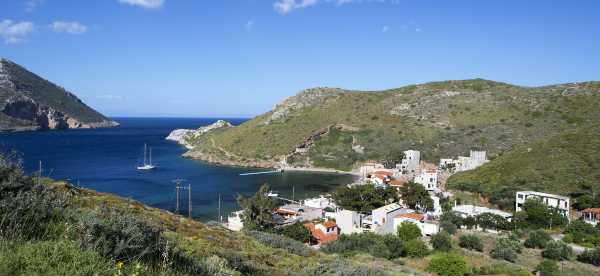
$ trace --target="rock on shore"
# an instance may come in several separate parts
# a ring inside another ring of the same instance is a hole
[[[218,121],[210,125],[198,128],[199,129],[177,129],[172,131],[165,139],[168,140],[174,141],[184,146],[189,149],[194,148],[188,141],[192,139],[196,139],[203,135],[218,129],[225,128],[233,127],[232,123],[222,120],[218,120]]]

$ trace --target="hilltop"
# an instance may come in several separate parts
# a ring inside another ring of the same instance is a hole
[[[408,149],[420,150],[425,161],[437,163],[441,157],[449,157],[466,154],[470,149],[487,150],[492,160],[520,146],[563,133],[582,129],[600,119],[600,82],[571,83],[538,87],[526,87],[480,79],[434,82],[381,91],[356,91],[333,88],[316,88],[305,90],[279,104],[272,110],[236,127],[216,131],[189,142],[193,147],[185,156],[221,164],[266,167],[277,167],[284,161],[293,166],[331,168],[350,171],[365,160],[381,160],[386,154]]]
[[[0,131],[36,130],[109,127],[119,125],[115,122],[110,120],[84,103],[72,93],[33,73],[21,66],[5,59],[0,59]]]

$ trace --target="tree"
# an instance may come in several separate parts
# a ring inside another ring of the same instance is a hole
[[[244,228],[247,230],[271,231],[275,225],[275,222],[273,218],[273,211],[277,206],[275,201],[267,195],[270,190],[269,184],[263,184],[253,196],[247,198],[240,195],[238,197],[238,203],[243,209],[242,220],[244,224]]]
[[[311,238],[311,234],[309,230],[300,222],[297,222],[293,224],[282,228],[281,229],[281,234],[288,237],[293,239],[304,243],[308,242]]]
[[[452,235],[454,235],[457,231],[457,226],[452,223],[449,221],[441,221],[439,225],[442,230]]]
[[[405,221],[404,222],[403,221],[399,227],[398,225],[397,233],[398,237],[404,242],[421,238],[423,236],[422,235],[421,231],[417,225],[411,222]]]
[[[464,274],[468,272],[467,265],[463,257],[456,254],[445,253],[441,254],[437,254],[433,256],[428,266],[427,271],[430,272],[435,273],[439,276],[464,276]]]
[[[413,209],[418,209],[424,211],[433,211],[433,201],[429,195],[426,189],[421,185],[413,182],[409,182],[404,186],[400,188],[400,192],[403,202],[408,206]]]
[[[372,185],[357,185],[359,186],[346,187],[346,186],[338,188],[333,194],[333,197],[336,203],[342,208],[363,213],[367,213],[375,209],[396,201],[399,199],[396,190],[390,187],[384,188],[377,188]]]
[[[387,153],[381,161],[385,168],[387,169],[391,169],[395,168],[396,164],[397,164],[401,163],[403,158],[404,158],[404,154],[401,150],[395,149],[396,150],[391,150],[387,152]]]
[[[508,230],[512,227],[510,227],[510,223],[508,220],[501,216],[496,214],[490,213],[482,213],[476,217],[477,225],[485,230],[485,229],[502,230]]]
[[[559,261],[563,260],[567,260],[570,259],[573,254],[572,249],[565,243],[561,241],[549,241],[546,245],[546,246],[542,254],[543,257],[546,258]]]
[[[539,263],[536,267],[536,271],[538,271],[541,275],[546,276],[556,276],[560,275],[559,267],[558,266],[556,262],[557,261],[549,260],[543,260],[543,261]]]
[[[512,237],[501,237],[497,239],[495,247],[490,251],[490,256],[496,259],[502,259],[510,262],[514,262],[516,260],[517,256],[521,251],[522,247],[519,240]]]
[[[447,252],[451,250],[452,248],[452,242],[451,238],[449,234],[443,231],[431,236],[430,242],[434,250],[442,251]]]
[[[471,250],[475,250],[481,252],[483,251],[483,244],[481,240],[478,236],[474,235],[466,234],[467,235],[462,235],[459,239],[459,246],[463,248]]]
[[[420,258],[427,256],[429,253],[429,249],[425,242],[419,239],[414,239],[412,240],[406,241],[404,244],[404,251],[407,257]]]
[[[585,243],[592,243],[596,240],[595,237],[600,236],[600,231],[593,226],[581,220],[576,220],[571,222],[567,228],[565,229],[565,233],[569,235],[572,238],[573,242],[580,244]]]
[[[532,228],[534,229],[555,227],[559,226],[563,226],[568,223],[568,219],[556,208],[548,206],[538,199],[530,198],[532,199],[527,199],[522,208],[523,209],[522,213],[518,216],[522,221],[524,227]]]
[[[542,249],[545,248],[546,244],[547,243],[552,240],[551,236],[543,230],[539,229],[540,230],[531,231],[528,236],[528,237],[524,243],[524,246],[528,248],[538,248]]]

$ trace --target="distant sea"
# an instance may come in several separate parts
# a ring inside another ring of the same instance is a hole
[[[174,179],[185,179],[184,185],[190,184],[192,189],[193,218],[203,221],[218,220],[218,199],[220,193],[222,200],[222,214],[225,219],[228,213],[238,209],[235,197],[239,194],[248,196],[256,192],[262,183],[267,183],[281,195],[290,198],[294,195],[296,199],[309,197],[331,191],[341,185],[352,182],[352,177],[344,175],[292,172],[246,176],[240,176],[241,173],[266,171],[262,169],[252,169],[216,166],[184,158],[180,155],[185,152],[185,148],[164,138],[174,129],[183,128],[196,128],[213,123],[218,119],[166,118],[112,118],[120,123],[121,127],[103,129],[8,133],[0,134],[0,151],[5,154],[14,151],[23,162],[23,168],[28,174],[37,171],[40,160],[42,163],[44,176],[68,181],[86,188],[134,199],[151,206],[171,211],[175,210],[176,195]],[[143,162],[143,146],[145,142],[152,147],[153,161],[158,167],[156,170],[147,172],[136,170],[136,166]],[[187,191],[182,191],[180,209],[183,214],[187,214]],[[235,125],[243,123],[246,119],[225,119]]]

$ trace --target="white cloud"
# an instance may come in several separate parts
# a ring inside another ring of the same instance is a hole
[[[253,28],[255,23],[253,23],[255,22],[251,20],[249,21],[244,25],[245,29],[249,31],[250,30]]]
[[[83,34],[87,32],[88,31],[88,27],[78,22],[77,22],[56,21],[49,25],[49,28],[54,32],[60,33],[77,34]]]
[[[46,0],[28,0],[26,1],[25,2],[25,11],[28,12],[32,12],[37,8],[42,5],[45,1]]]
[[[274,9],[278,12],[282,14],[286,14],[296,9],[299,9],[308,7],[317,4],[318,0],[277,0],[273,5]]]
[[[388,32],[390,28],[388,27],[390,26],[385,25],[387,26],[383,26],[382,29],[382,33],[384,33]]]
[[[26,21],[18,22],[14,22],[11,20],[6,19],[0,22],[0,37],[2,37],[7,44],[15,44],[24,41],[27,35],[34,31],[34,23]]]
[[[120,3],[127,4],[135,6],[140,6],[140,7],[152,9],[153,8],[159,8],[163,6],[165,0],[118,0]]]

